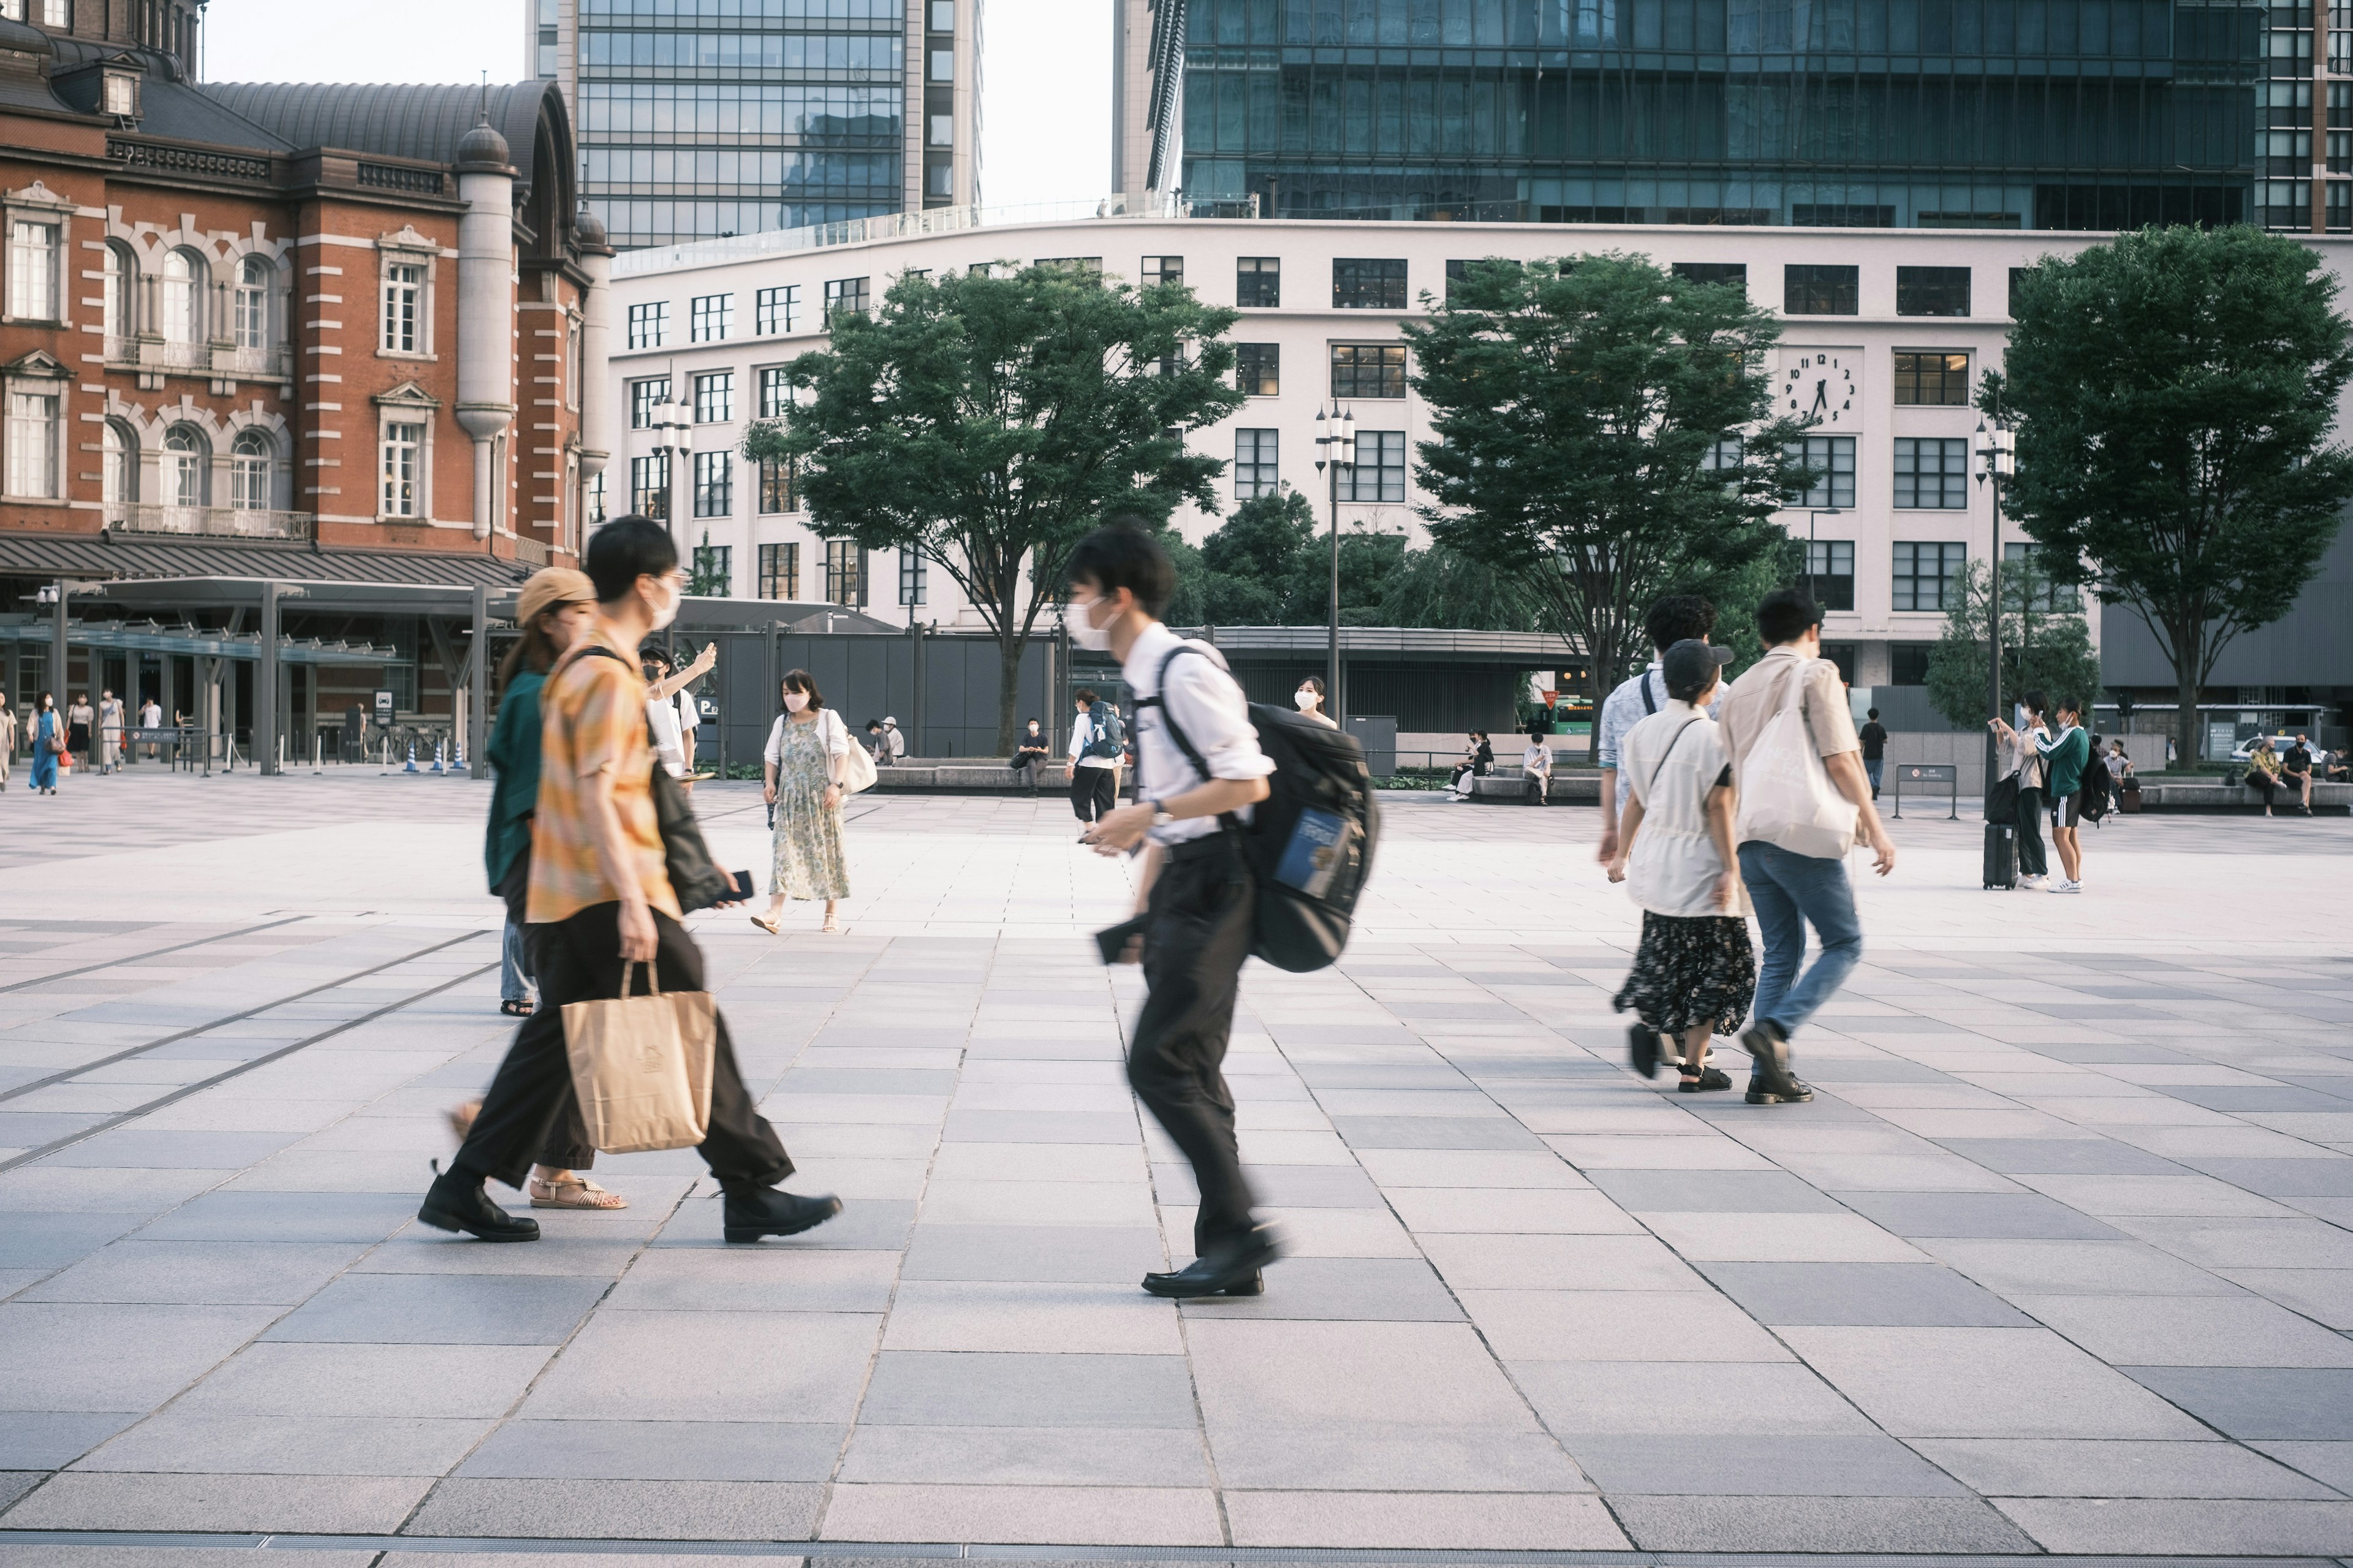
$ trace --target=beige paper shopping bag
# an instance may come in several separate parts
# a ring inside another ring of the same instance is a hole
[[[661,994],[651,963],[644,965],[650,994],[628,995],[636,963],[626,965],[622,998],[569,1003],[562,1009],[567,1057],[589,1142],[599,1151],[617,1153],[694,1146],[703,1142],[709,1120],[716,1017],[712,996],[703,992]]]

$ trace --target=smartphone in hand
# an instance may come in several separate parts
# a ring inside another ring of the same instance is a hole
[[[1137,915],[1125,921],[1094,932],[1094,938],[1103,963],[1107,965],[1117,963],[1130,941],[1144,934],[1146,923],[1145,915]]]

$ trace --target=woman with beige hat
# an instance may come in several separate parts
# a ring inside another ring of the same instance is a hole
[[[502,693],[487,754],[497,775],[486,836],[485,860],[491,888],[507,904],[501,972],[502,1014],[527,1017],[534,1008],[526,983],[532,974],[523,915],[529,888],[532,831],[540,778],[542,720],[541,693],[547,672],[595,623],[596,594],[590,579],[580,571],[549,567],[533,574],[524,584],[513,617],[522,636],[499,667]],[[529,1194],[534,1208],[614,1209],[627,1203],[577,1173],[592,1166],[596,1151],[588,1142],[576,1101],[567,1097],[530,1179]],[[475,1100],[452,1111],[449,1119],[462,1142],[480,1102]]]

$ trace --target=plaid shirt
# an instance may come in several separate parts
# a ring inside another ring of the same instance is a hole
[[[652,753],[647,732],[647,689],[635,657],[614,644],[601,624],[591,638],[620,658],[616,660],[578,650],[553,672],[540,696],[543,715],[527,918],[531,923],[556,922],[594,905],[617,901],[621,896],[605,876],[586,805],[586,780],[610,773],[613,802],[648,904],[675,919],[683,918],[670,881],[651,792]]]

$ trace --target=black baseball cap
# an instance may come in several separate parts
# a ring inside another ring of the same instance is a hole
[[[1731,648],[1708,644],[1703,639],[1684,639],[1672,644],[1662,657],[1662,675],[1670,695],[1686,700],[1701,692],[1715,679],[1718,668],[1735,657]]]

